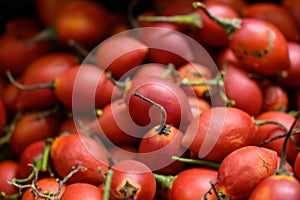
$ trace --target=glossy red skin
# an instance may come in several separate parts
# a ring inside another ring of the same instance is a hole
[[[280,85],[276,83],[273,83],[267,80],[268,81],[261,81],[261,85],[263,93],[263,106],[262,110],[265,111],[273,110],[282,111],[287,111],[289,107],[289,97],[287,91]]]
[[[251,116],[242,110],[236,108],[228,107],[213,107],[209,110],[201,113],[199,116],[195,117],[189,125],[183,137],[182,144],[193,152],[201,158],[213,161],[222,161],[228,154],[237,149],[251,144],[255,136],[256,130],[253,120],[252,121]]]
[[[196,97],[188,97],[188,99],[191,109],[193,116],[194,117],[196,117],[201,113],[210,109],[211,107],[211,106],[206,100]]]
[[[97,2],[91,1],[74,1],[66,4],[57,14],[57,16],[54,22],[54,26],[56,30],[58,35],[58,39],[62,44],[67,45],[69,39],[74,39],[78,43],[83,46],[87,48],[93,48],[101,41],[106,37],[109,30],[110,24],[112,21],[112,14],[101,4]]]
[[[219,48],[227,46],[229,43],[229,39],[224,29],[219,25],[208,17],[201,9],[197,9],[197,13],[198,11],[200,13],[203,26],[202,28],[197,29],[196,36],[197,34],[197,39],[199,42],[214,48]],[[204,3],[208,11],[209,12],[215,16],[220,17],[232,19],[230,18],[238,18],[239,16],[238,12],[227,4],[216,2],[212,2],[208,1]]]
[[[60,134],[65,133],[73,133],[71,132],[77,133],[75,132],[80,133],[86,134],[86,128],[90,125],[88,124],[92,123],[93,119],[81,117],[79,120],[83,125],[82,127],[79,123],[76,124],[74,120],[74,118],[70,117],[71,118],[66,118],[60,125],[58,133]]]
[[[73,107],[74,111],[81,112],[88,112],[92,111],[96,108],[101,108],[110,102],[112,99],[116,89],[115,85],[108,79],[103,70],[94,65],[88,64],[84,64],[80,65],[77,65],[67,70],[63,73],[55,78],[54,89],[58,99],[68,108],[72,108]],[[85,88],[91,88],[88,90]],[[73,99],[76,98],[76,101]]]
[[[16,124],[10,140],[10,147],[13,153],[19,156],[23,150],[31,143],[38,140],[56,136],[58,133],[58,129],[61,122],[61,114],[54,114],[43,117],[39,117],[41,111],[29,111],[22,114],[20,118]]]
[[[40,190],[39,192],[42,193],[47,191],[51,191],[54,194],[58,191],[59,185],[56,178],[50,177],[46,177],[48,178],[43,178],[38,180],[37,183],[37,187],[41,189]],[[45,198],[35,198],[32,192],[31,193],[31,188],[28,188],[24,193],[22,196],[21,200],[41,200]],[[66,183],[65,185],[64,183],[61,189],[61,193],[60,191],[59,197],[62,197],[62,194],[66,191],[67,187]]]
[[[152,200],[155,194],[156,188],[156,182],[153,174],[149,167],[142,163],[138,161],[132,160],[124,160],[119,162],[118,162],[111,167],[113,174],[111,185],[111,190],[119,197],[125,197],[119,191],[119,190],[126,182],[127,181],[132,185],[133,185],[138,188],[138,190],[136,194],[136,200]]]
[[[226,68],[227,64],[228,63],[232,63],[236,65],[239,63],[235,55],[230,47],[229,46],[227,47],[222,49],[218,52],[216,54],[214,60],[219,70]]]
[[[208,192],[211,187],[210,182],[211,180],[214,184],[217,180],[217,176],[218,172],[216,170],[208,168],[202,168],[198,167],[200,168],[192,168],[181,171],[176,177],[173,182],[170,190],[169,191],[169,199],[176,200],[197,200],[200,198],[204,197],[205,193]],[[214,193],[210,195],[209,194],[206,196],[208,200],[212,200],[216,198],[216,197]]]
[[[2,160],[0,163],[0,191],[5,193],[6,195],[10,195],[14,194],[18,192],[18,188],[7,182],[10,181],[14,178],[18,178],[18,172],[19,166],[17,162],[13,160]]]
[[[141,65],[136,71],[136,72],[134,75],[135,79],[136,77],[140,77],[153,76],[162,77],[175,82],[175,78],[171,72],[167,77],[164,77],[166,72],[167,70],[168,72],[168,66],[166,65],[155,63],[148,63]]]
[[[146,126],[151,128],[156,125],[160,123],[161,117],[161,112],[158,108],[154,107],[150,103],[143,100],[138,97],[133,96],[134,92],[136,92],[164,107],[166,111],[167,117],[166,123],[171,124],[176,127],[182,130],[188,125],[192,118],[192,114],[188,102],[187,95],[175,83],[169,80],[158,77],[148,76],[149,77],[138,78],[132,79],[128,86],[124,96],[127,105],[129,110],[130,115],[133,121],[142,126]]]
[[[296,42],[299,41],[300,37],[296,22],[294,20],[291,14],[283,7],[278,4],[273,3],[269,2],[257,2],[259,3],[250,4],[244,9],[243,13],[243,17],[246,18],[256,18],[264,20],[269,22],[278,27],[283,34],[287,40]]]
[[[192,63],[190,62],[186,64],[178,67],[177,70],[179,74],[178,81],[183,81],[181,80],[185,78],[191,81],[200,82],[204,82],[212,78],[213,74],[213,72],[206,66],[199,63]],[[208,85],[204,85],[200,86],[181,86],[183,89],[187,94],[192,96],[203,97],[204,91],[205,93],[208,89]]]
[[[137,158],[151,168],[155,173],[169,175],[174,175],[180,172],[186,165],[185,163],[177,161],[172,161],[172,156],[183,157],[188,157],[187,149],[181,145],[181,141],[183,137],[183,133],[173,126],[169,127],[170,129],[167,134],[157,132],[157,128],[160,126],[156,126],[149,130],[142,139],[139,145],[138,150],[139,153]]]
[[[273,175],[273,171],[277,168],[277,153],[274,151],[266,148],[254,146],[247,146],[238,149],[234,151],[225,158],[221,163],[218,173],[218,179],[220,180],[217,185],[220,192],[227,196],[231,199],[247,199],[250,195],[253,190],[258,183],[269,176]]]
[[[294,174],[297,179],[300,180],[300,153],[298,153],[296,157],[295,162],[293,168],[294,166],[293,170],[294,168]]]
[[[98,187],[94,185],[86,183],[75,183],[70,185],[69,185],[63,194],[61,198],[61,200],[80,200],[84,199],[95,200],[102,200],[103,198],[103,194],[102,190]]]
[[[251,72],[263,75],[273,75],[280,72],[284,70],[288,70],[290,65],[289,60],[288,49],[287,42],[285,38],[278,28],[272,24],[266,21],[253,18],[244,18],[242,20],[240,28],[235,31],[232,36],[230,42],[230,47],[233,51],[239,61],[241,67]],[[251,35],[251,40],[248,39]]]
[[[55,78],[63,73],[68,69],[78,64],[79,62],[78,58],[74,55],[70,53],[58,52],[49,53],[39,57],[28,65],[21,76],[23,85],[34,85],[51,82]],[[57,99],[52,89],[37,89],[35,90],[22,90],[18,96],[16,104],[16,108],[22,110],[27,109],[43,109],[52,106],[59,101]]]
[[[166,23],[156,23],[155,26],[143,29],[139,34],[139,39],[147,45],[149,49],[148,58],[150,62],[163,64],[167,65],[171,63],[177,66],[181,65],[194,60],[195,56],[190,46],[186,36],[179,32],[171,29],[167,26],[166,28]]]
[[[87,169],[86,170],[82,170],[75,173],[69,180],[68,178],[68,183],[77,183],[81,182],[93,184],[100,184],[102,181],[98,172],[97,167],[101,168],[103,172],[108,169],[109,161],[102,146],[95,140],[90,137],[83,134],[79,135],[75,133],[71,133],[67,135],[62,135],[56,138],[52,144],[50,152],[50,157],[53,164],[55,170],[61,179],[71,172],[72,167],[76,167],[78,163],[79,164]]]
[[[295,177],[287,175],[274,175],[267,178],[266,178],[259,183],[252,192],[249,198],[249,200],[257,200],[261,199],[268,200],[283,200],[281,199],[298,200],[300,197],[300,182]]]
[[[39,140],[29,144],[21,153],[18,159],[19,167],[18,173],[20,178],[23,179],[27,178],[30,174],[32,171],[32,167],[28,165],[31,164],[35,164],[35,162],[42,159],[45,145],[45,141],[43,140]]]
[[[38,18],[44,26],[48,26],[52,25],[59,12],[66,4],[76,0],[36,0],[35,2],[35,6],[38,17]]]
[[[37,34],[40,30],[37,23],[34,19],[22,18],[18,18],[14,20],[9,21],[5,31],[0,37],[0,69],[2,72],[6,70],[10,70],[14,74],[21,74],[30,62],[31,62],[40,56],[45,54],[49,52],[51,48],[49,41],[38,42],[26,47],[23,43],[27,41]]]
[[[246,6],[248,2],[247,2],[244,0],[206,0],[203,2],[215,2],[224,3],[228,5],[234,9],[239,13],[243,13],[242,12]]]
[[[165,4],[164,8],[162,10],[162,8],[157,10],[160,14],[161,15],[167,16],[178,15],[182,15],[190,13],[194,10],[192,6],[193,0],[184,0],[186,1],[178,0],[172,0],[174,1],[166,0],[154,0],[154,2],[153,3],[155,7],[162,7],[157,5],[160,4]]]
[[[9,117],[14,115],[17,111],[16,104],[20,90],[13,85],[14,84],[8,83],[1,93],[2,100],[5,108]],[[21,78],[16,78],[16,81],[19,83],[23,82],[19,79]]]
[[[299,55],[300,51],[300,44],[295,42],[288,42],[289,57],[290,63],[290,67],[287,71],[287,76],[282,78],[279,78],[277,79],[279,83],[287,88],[294,89],[299,88],[300,86],[300,82],[299,78],[300,74],[300,59],[298,55]]]
[[[256,117],[256,120],[265,120],[278,122],[285,126],[288,130],[290,128],[293,123],[295,119],[294,117],[285,112],[277,111],[267,111],[262,113]],[[265,124],[265,125],[258,126],[255,138],[253,142],[255,145],[260,143],[266,140],[267,139],[286,133],[286,131],[279,127],[279,126],[271,124]],[[281,155],[284,138],[279,138],[281,139],[278,139],[263,145],[265,147],[276,151],[280,155]],[[297,153],[295,146],[291,140],[289,140],[287,146],[287,160],[290,164],[294,163]],[[299,143],[299,136],[295,135],[293,136],[296,142]]]
[[[244,70],[233,64],[228,63],[226,66],[225,73],[226,73],[224,87],[225,85],[225,93],[228,99],[235,101],[234,107],[241,109],[248,113],[249,115],[254,116],[258,115],[261,112],[263,104],[263,94],[258,83],[255,79],[249,77],[249,74]]]
[[[299,32],[300,30],[300,17],[299,13],[300,5],[300,1],[298,0],[281,0],[280,2],[280,6],[281,5],[287,9],[294,19],[297,25]]]
[[[121,35],[118,35],[110,38],[102,42],[97,48],[95,53],[96,59],[96,63],[99,67],[108,72],[111,72],[113,77],[118,79],[127,73],[127,74],[132,73],[132,69],[133,70],[144,62],[147,56],[149,50],[147,46],[143,43],[137,39],[131,36],[127,36],[125,34]],[[118,48],[114,47],[118,46]]]
[[[113,159],[117,162],[124,160],[130,160],[128,159],[134,160],[138,160],[138,148],[132,145],[121,145],[119,146],[114,146],[109,149],[109,151]]]
[[[103,141],[107,141],[107,140],[115,145],[130,145],[137,144],[140,140],[145,134],[148,130],[135,124],[130,117],[127,106],[123,98],[116,100],[105,106],[102,110],[102,114],[89,125],[89,130],[93,133],[101,137]]]

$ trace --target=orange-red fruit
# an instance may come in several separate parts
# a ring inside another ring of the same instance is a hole
[[[300,182],[295,177],[287,175],[274,175],[269,177],[268,177],[261,181],[255,188],[252,192],[249,198],[249,200],[281,200],[285,199],[292,200],[299,200],[300,198]]]
[[[199,200],[199,199],[204,197],[205,193],[208,192],[211,187],[211,186],[210,182],[215,183],[217,180],[217,176],[218,172],[216,170],[207,168],[192,168],[190,169],[184,170],[179,173],[176,177],[172,183],[171,190],[170,188],[169,195],[169,199],[176,200]],[[213,194],[207,194],[206,198],[209,200],[213,200],[216,199],[215,193],[211,193]]]
[[[80,182],[84,182],[94,184],[98,184],[102,182],[100,175],[97,168],[100,167],[103,172],[107,169],[109,165],[109,161],[102,146],[98,142],[92,138],[82,134],[81,135],[73,133],[67,135],[62,135],[56,138],[52,144],[50,153],[53,164],[55,170],[61,178],[64,177],[70,173],[73,167],[75,167],[79,164],[86,169],[80,170],[71,177],[68,181],[70,183]]]
[[[111,185],[111,190],[120,198],[124,197],[129,196],[129,199],[133,198],[136,200],[152,200],[155,194],[156,188],[156,182],[153,174],[149,167],[142,163],[138,161],[132,160],[124,160],[119,162],[118,162],[111,167],[113,173]],[[134,189],[131,192],[128,188]]]
[[[298,153],[295,160],[294,167],[294,174],[297,179],[300,180],[300,153]]]
[[[246,17],[251,18],[251,17],[261,19],[269,22],[276,26],[283,34],[287,40],[292,41],[299,41],[300,37],[297,27],[297,25],[291,14],[288,10],[281,6],[277,4],[269,2],[258,2],[260,3],[256,3],[248,5],[245,9],[242,17]]]
[[[133,69],[143,63],[147,55],[149,50],[147,46],[140,41],[133,37],[124,35],[118,35],[108,39],[104,41],[97,47],[96,52],[96,64],[101,68],[107,72],[111,72],[113,77],[117,78],[121,78],[125,73],[129,73]]]
[[[68,3],[58,12],[56,17],[53,23],[58,35],[58,39],[62,44],[66,45],[70,39],[72,39],[87,48],[93,48],[102,40],[106,37],[110,28],[110,25],[113,20],[112,15],[104,6],[97,2],[91,1],[74,1]]]
[[[71,67],[79,63],[78,59],[75,55],[68,53],[58,52],[53,53],[49,53],[38,58],[31,62],[24,71],[21,77],[22,83],[24,85],[34,85],[38,84],[51,82],[51,81]],[[16,106],[18,110],[31,109],[42,109],[47,108],[53,105],[58,102],[56,97],[52,89],[37,89],[33,90],[21,90],[17,98]]]
[[[86,183],[76,183],[69,185],[63,194],[61,198],[61,200],[81,200],[85,199],[94,200],[100,200],[104,199],[101,197],[103,196],[102,191],[100,188],[94,185]]]
[[[232,199],[247,199],[257,184],[261,181],[267,177],[272,175],[277,168],[277,153],[274,151],[266,148],[254,146],[247,146],[238,149],[234,151],[225,158],[221,163],[218,173],[218,179],[220,180],[217,185],[220,192],[225,195]]]
[[[44,139],[56,136],[61,120],[61,115],[57,113],[45,116],[42,116],[42,112],[38,111],[31,111],[23,113],[17,121],[10,141],[10,147],[13,153],[18,155],[31,143],[41,139]]]
[[[12,160],[4,160],[0,162],[0,192],[4,192],[6,195],[10,195],[14,194],[18,192],[18,188],[7,182],[10,181],[14,178],[19,178],[18,175],[18,171],[19,167],[18,163]]]
[[[214,161],[220,161],[224,159],[227,155],[236,149],[245,146],[252,144],[256,131],[255,125],[250,115],[243,111],[237,108],[225,107],[213,107],[207,111],[203,112],[198,116],[193,119],[189,125],[183,137],[182,144],[196,154],[198,157]]]
[[[48,177],[47,178],[43,178],[38,180],[36,184],[37,188],[39,188],[39,193],[43,194],[43,192],[52,192],[54,196],[56,193],[60,198],[68,186],[65,184],[62,185],[61,190],[59,194],[57,194],[59,187],[59,184],[56,178]],[[46,198],[38,197],[40,198],[36,198],[32,192],[32,188],[28,188],[24,193],[22,197],[22,200],[41,200]]]
[[[244,18],[239,29],[235,31],[232,37],[230,42],[230,46],[239,61],[241,67],[251,72],[263,75],[273,75],[278,73],[284,70],[288,70],[290,65],[289,60],[288,49],[287,42],[285,38],[278,28],[272,24],[266,21],[253,18]],[[249,41],[249,34],[253,40]]]
[[[19,166],[19,170],[18,170],[20,178],[22,178],[24,179],[28,177],[32,171],[32,167],[28,165],[30,164],[34,164],[38,162],[41,162],[45,145],[45,141],[43,139],[31,143],[22,151],[19,157],[19,162],[18,160]]]

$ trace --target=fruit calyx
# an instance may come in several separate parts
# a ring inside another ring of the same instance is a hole
[[[117,191],[121,193],[123,197],[118,197],[114,195],[115,198],[119,200],[125,200],[130,198],[132,199],[136,199],[137,192],[141,189],[137,187],[130,183],[131,181],[127,179],[126,179],[124,184],[118,189],[119,190]]]

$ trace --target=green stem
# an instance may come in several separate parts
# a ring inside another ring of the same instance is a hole
[[[13,178],[11,182],[14,183],[19,184],[26,183],[32,180],[37,174],[39,170],[41,162],[37,162],[36,166],[32,165],[31,164],[32,170],[28,177],[27,178],[21,179]]]
[[[162,188],[166,189],[170,189],[174,180],[176,177],[177,176],[167,175],[162,175],[154,173],[154,176],[156,180],[160,185]]]
[[[51,26],[43,30],[36,35],[32,38],[25,42],[24,44],[26,47],[34,44],[35,43],[42,41],[49,40],[57,40],[58,38],[57,32],[55,28],[56,27]]]
[[[273,124],[278,126],[284,130],[286,132],[288,132],[288,128],[279,122],[275,121],[265,120],[254,120],[254,122],[257,127],[260,126],[268,124]]]
[[[22,197],[22,193],[20,192],[10,195],[6,195],[5,192],[0,192],[0,196],[1,200],[2,198],[6,200],[16,200],[21,198]]]
[[[43,172],[47,171],[48,167],[48,162],[50,154],[51,147],[52,141],[52,139],[49,139],[45,141],[45,147],[43,152],[43,156],[41,162],[40,171],[44,171]]]
[[[242,19],[237,18],[233,18],[229,19],[230,18],[225,18],[217,17],[213,15],[209,12],[204,4],[200,2],[194,2],[193,5],[194,8],[199,8],[212,20],[221,26],[226,32],[229,38],[231,38],[234,32],[241,27]]]
[[[220,163],[216,162],[215,162],[204,160],[197,159],[183,158],[175,156],[172,156],[172,160],[178,161],[186,163],[197,164],[206,166],[218,169],[220,165]]]
[[[168,66],[166,70],[164,72],[161,77],[165,79],[166,78],[170,75],[170,74],[175,76],[179,75],[177,71],[175,66],[173,65],[175,64],[168,64]]]
[[[165,16],[144,16],[142,15],[138,17],[139,22],[140,21],[155,22],[166,22],[182,24],[187,25],[192,27],[201,28],[203,27],[201,16],[198,12],[194,12],[184,15]]]
[[[6,72],[5,70],[6,75],[10,82],[11,83],[16,87],[21,90],[29,90],[46,89],[54,89],[55,87],[55,81],[52,81],[48,83],[43,83],[35,85],[24,85],[16,81],[14,77],[12,76],[11,72],[7,70]]]
[[[107,170],[106,173],[106,177],[104,190],[103,195],[103,200],[109,200],[110,192],[111,184],[112,180],[113,172],[112,170]]]

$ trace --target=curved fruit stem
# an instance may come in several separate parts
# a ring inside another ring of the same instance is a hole
[[[292,134],[294,128],[297,124],[300,117],[300,111],[298,111],[297,116],[296,114],[295,119],[292,125],[288,131],[284,141],[283,143],[281,157],[280,162],[279,169],[275,171],[275,174],[278,175],[280,174],[285,175],[291,175],[291,172],[288,171],[286,167],[286,163],[287,145],[288,141],[290,138]]]
[[[156,131],[160,134],[168,134],[169,130],[168,126],[166,126],[167,115],[166,111],[164,107],[160,105],[148,98],[136,92],[135,91],[133,95],[142,99],[143,100],[144,100],[155,106],[160,110],[161,114],[161,121],[159,126]]]
[[[69,39],[68,41],[68,45],[74,49],[75,49],[78,54],[79,54],[81,58],[86,58],[89,54],[90,52],[86,49],[73,39]],[[90,60],[93,62],[96,60]]]
[[[253,119],[254,122],[257,127],[260,126],[268,124],[273,124],[278,126],[284,130],[284,131],[288,132],[288,128],[279,122],[275,121],[267,120],[257,120]]]
[[[161,77],[165,79],[166,78],[170,75],[177,76],[179,76],[179,74],[177,70],[176,71],[176,66],[174,64],[170,63],[167,68],[164,72]]]
[[[278,139],[286,137],[288,133],[283,133],[285,134],[281,134],[268,139],[264,141],[257,145],[260,146],[261,146],[265,144],[273,141]],[[293,130],[292,133],[291,140],[292,138],[292,136],[300,133],[300,129],[295,129],[297,130]],[[296,147],[296,148],[299,152],[300,150],[298,146],[296,146]],[[299,145],[295,140],[296,144],[295,143],[293,144],[297,145]]]
[[[15,115],[10,123],[10,124],[7,125],[4,129],[4,131],[5,133],[3,137],[0,137],[0,146],[4,145],[5,144],[9,143],[10,140],[12,136],[16,126],[16,124],[22,115],[22,111],[18,111]]]
[[[55,81],[52,81],[48,83],[44,83],[35,85],[24,85],[16,81],[14,77],[13,76],[10,71],[6,70],[8,71],[5,71],[5,73],[7,77],[10,82],[11,83],[16,87],[21,90],[28,90],[45,89],[54,89],[55,87]]]
[[[136,21],[136,20],[134,16],[134,10],[137,5],[138,1],[139,0],[132,0],[127,8],[127,16],[129,23],[132,27],[133,28],[138,28],[140,27]]]
[[[185,15],[164,16],[145,16],[141,15],[136,18],[140,21],[155,22],[167,22],[181,24],[187,25],[191,27],[202,28],[203,26],[201,15],[197,12],[193,12]]]
[[[6,200],[17,200],[21,198],[22,196],[22,192],[20,192],[10,195],[6,195],[5,192],[0,192],[0,196],[1,200],[2,198]]]
[[[25,46],[29,46],[33,44],[41,41],[50,40],[57,40],[58,38],[57,32],[55,27],[54,26],[50,26],[46,28],[30,39],[24,43]]]
[[[200,2],[194,2],[193,5],[194,8],[199,8],[212,20],[221,26],[226,32],[229,38],[231,38],[234,32],[240,28],[241,27],[242,19],[236,18],[229,18],[231,19],[225,18],[217,17],[213,15],[209,12],[204,4]]]
[[[218,88],[218,93],[223,101],[224,101],[227,107],[230,107],[235,105],[235,101],[228,98],[225,93],[221,88],[224,88],[224,82],[226,74],[226,70],[222,70],[219,75],[211,79],[203,81],[190,81],[189,79],[185,78],[184,78],[179,82],[176,84],[179,86],[183,86],[185,85],[193,87],[194,86],[214,86]]]
[[[154,176],[156,180],[160,185],[162,188],[166,189],[170,189],[172,186],[172,184],[174,180],[176,177],[177,176],[169,175],[163,175],[154,173]]]
[[[172,160],[177,161],[183,162],[186,163],[197,164],[218,169],[220,165],[220,163],[218,162],[214,162],[205,160],[197,159],[183,158],[175,156],[172,156]]]

